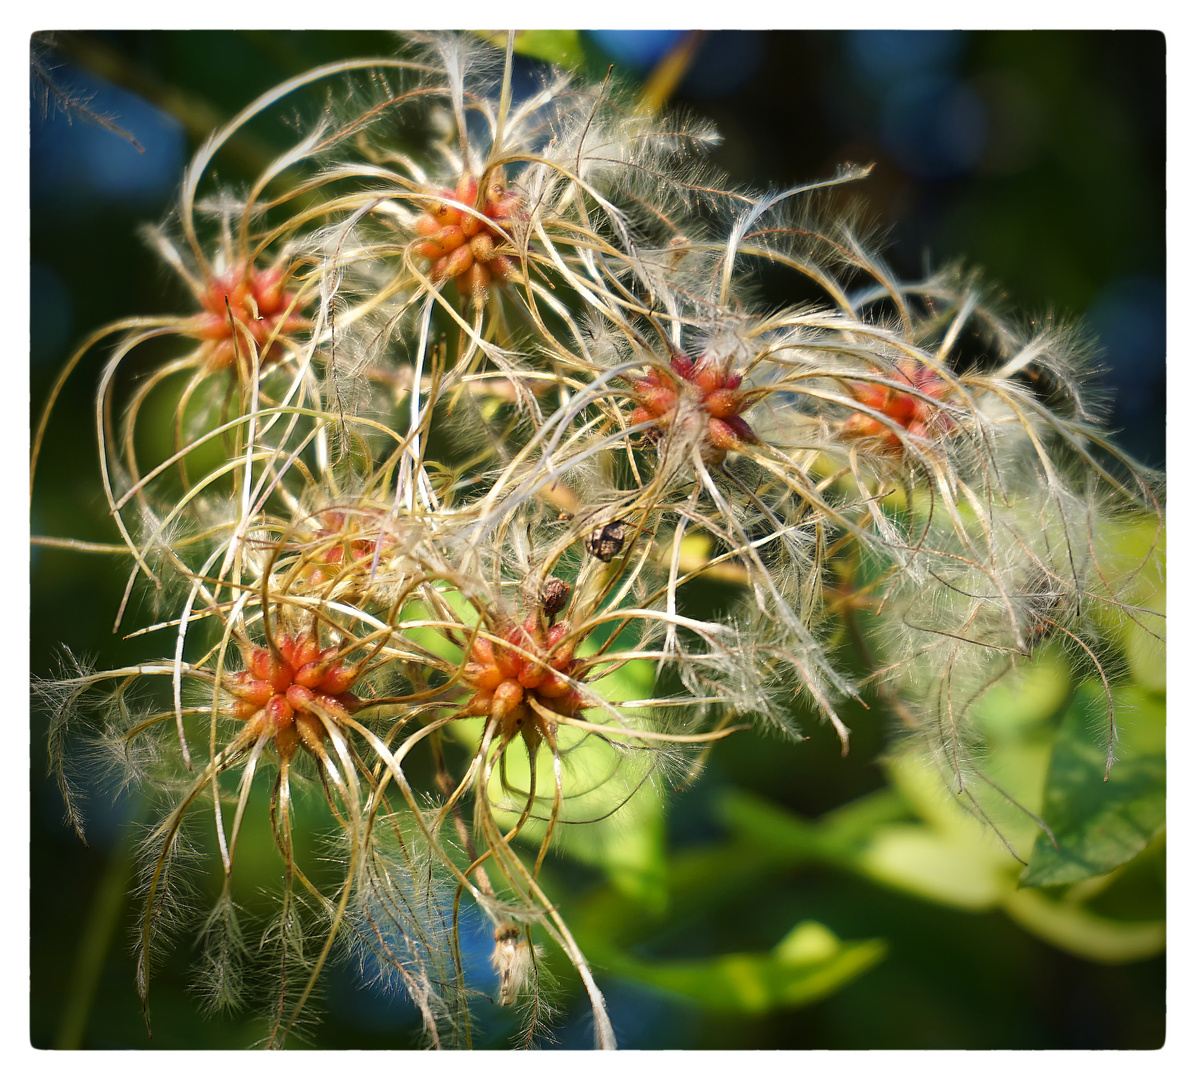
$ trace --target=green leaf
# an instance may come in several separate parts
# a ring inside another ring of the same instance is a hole
[[[579,30],[524,30],[515,33],[514,49],[516,53],[543,60],[567,69],[578,69],[584,64],[585,58]],[[483,33],[482,37],[501,48],[506,48],[506,33]]]
[[[642,753],[629,753],[627,747],[636,741],[627,735],[608,741],[563,724],[557,734],[562,756],[568,763],[562,780],[568,803],[567,822],[556,831],[554,842],[570,857],[605,870],[616,889],[651,912],[663,910],[667,897],[665,865],[665,835],[662,794],[655,783],[653,744],[645,739]],[[504,780],[513,792],[527,792],[533,784],[527,755],[517,749],[505,756],[503,770],[495,769],[489,789],[497,820],[508,829],[520,819],[525,803],[504,791]],[[595,693],[612,702],[650,698],[655,667],[648,661],[636,658],[592,685]],[[555,785],[551,753],[545,743],[538,750],[535,780],[537,812],[523,824],[520,835],[524,843],[541,843]],[[465,718],[455,726],[454,734],[474,746],[479,741],[483,720]],[[592,639],[577,652],[581,656],[593,651]],[[623,709],[624,714],[634,718],[635,709]]]
[[[887,946],[880,940],[844,943],[822,924],[805,921],[794,928],[776,947],[766,953],[738,953],[698,959],[646,962],[623,955],[604,955],[604,964],[615,973],[690,999],[706,1008],[754,1014],[803,1005],[827,997],[874,966],[883,958]]]
[[[857,872],[878,882],[936,903],[968,910],[985,910],[996,906],[1011,887],[1010,864],[1016,865],[1005,851],[984,844],[978,828],[972,836],[951,835],[923,825],[893,825],[878,830],[872,842],[855,865]]]
[[[994,908],[1012,887],[1013,860],[1003,850],[984,843],[976,821],[942,798],[942,783],[936,772],[912,756],[904,763],[904,792],[915,782],[930,789],[926,798],[946,803],[946,825],[906,822],[911,806],[896,791],[888,790],[873,794],[814,822],[743,792],[734,792],[725,800],[723,814],[736,831],[738,844],[748,843],[772,854],[777,862],[793,866],[807,859],[827,863],[933,902],[970,910]]]
[[[790,867],[807,858],[850,866],[867,845],[878,828],[902,819],[908,815],[908,808],[899,795],[888,788],[863,797],[816,820],[812,820],[746,791],[729,788],[720,799],[720,816],[734,832],[736,849],[748,846],[768,854],[773,861]]]
[[[1131,580],[1119,595],[1132,610],[1121,611],[1115,606],[1098,606],[1094,612],[1095,619],[1124,650],[1133,684],[1163,695],[1166,688],[1166,646],[1164,641],[1166,602],[1165,578],[1166,536],[1153,519],[1145,519],[1132,526],[1115,531],[1107,538],[1111,545],[1111,558],[1107,566],[1113,575],[1128,575]]]
[[[1010,918],[1035,935],[1061,949],[1085,958],[1104,963],[1120,963],[1133,962],[1157,955],[1164,950],[1166,939],[1166,925],[1164,920],[1126,921],[1099,916],[1070,901],[1056,901],[1034,890],[1022,890],[1008,897],[1003,906]]]
[[[1114,690],[1115,710],[1122,736],[1108,782],[1104,782],[1106,752],[1101,731],[1107,717],[1107,702],[1100,683],[1089,682],[1080,687],[1064,717],[1053,752],[1045,792],[1043,816],[1055,831],[1057,850],[1046,836],[1040,836],[1020,884],[1027,886],[1066,884],[1112,871],[1142,851],[1165,827],[1165,766],[1164,745],[1165,707],[1162,700],[1135,686]]]
[[[988,739],[1013,738],[1022,737],[1059,714],[1068,702],[1071,690],[1070,662],[1058,648],[1047,648],[1030,664],[1016,669],[990,689],[977,704],[976,721]]]

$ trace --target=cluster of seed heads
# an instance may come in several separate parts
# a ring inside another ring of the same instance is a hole
[[[1098,666],[1099,612],[1126,612],[1127,577],[1109,562],[1105,536],[1126,516],[1158,514],[1158,483],[1117,452],[1101,430],[1084,390],[1085,354],[1071,328],[1015,318],[977,277],[955,266],[907,283],[890,272],[841,194],[866,168],[761,198],[720,182],[703,156],[713,131],[646,112],[617,90],[543,68],[538,89],[517,93],[516,55],[462,34],[418,37],[397,57],[328,65],[266,94],[205,143],[185,175],[177,211],[151,241],[193,294],[188,311],[123,320],[94,336],[68,361],[35,434],[33,460],[55,438],[53,399],[105,339],[114,341],[97,381],[95,490],[111,514],[114,550],[162,607],[136,642],[169,641],[163,656],[102,672],[80,666],[38,687],[51,715],[50,750],[73,824],[83,828],[71,778],[75,741],[88,738],[109,750],[157,813],[142,855],[138,985],[149,1022],[151,971],[192,938],[177,893],[187,844],[206,850],[222,871],[200,935],[198,984],[213,1005],[266,1004],[273,1046],[298,1033],[334,947],[364,955],[414,1001],[431,1045],[463,1045],[474,1031],[459,921],[472,909],[494,927],[494,1000],[525,1011],[527,1043],[547,1024],[546,964],[571,963],[590,1003],[598,1046],[615,1044],[599,984],[540,871],[554,843],[584,830],[615,837],[645,800],[693,778],[712,743],[752,721],[792,737],[822,720],[848,750],[843,703],[874,697],[892,706],[962,798],[971,790],[974,703],[1046,640],[1060,640],[1079,663]],[[218,180],[224,147],[251,121],[281,116],[304,92],[337,101],[249,186],[233,190]],[[255,810],[265,816],[280,860],[273,915],[251,931],[237,899],[238,837]],[[764,266],[792,281],[792,304],[761,309],[755,275]],[[123,368],[151,340],[175,350],[129,389]],[[304,787],[327,809],[314,830],[293,793]],[[862,678],[837,651],[845,639],[861,641]]]

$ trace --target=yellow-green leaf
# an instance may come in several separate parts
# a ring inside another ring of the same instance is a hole
[[[1122,733],[1116,760],[1105,783],[1105,733],[1108,703],[1100,683],[1087,683],[1079,689],[1063,720],[1052,755],[1042,814],[1054,830],[1057,849],[1046,836],[1040,836],[1021,884],[1041,886],[1074,882],[1111,871],[1141,852],[1164,829],[1166,785],[1164,746],[1165,706],[1159,698],[1133,687],[1115,689],[1113,703]]]
[[[826,926],[813,922],[802,922],[769,952],[728,954],[706,958],[644,962],[624,955],[604,955],[604,965],[614,972],[695,1001],[706,1008],[753,1014],[804,1005],[828,996],[878,963],[887,951],[883,941],[841,942]]]

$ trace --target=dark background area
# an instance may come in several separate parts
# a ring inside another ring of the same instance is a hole
[[[1100,338],[1114,426],[1126,448],[1149,465],[1163,466],[1165,380],[1165,39],[1151,32],[718,32],[707,34],[674,103],[714,120],[725,138],[715,157],[734,182],[762,190],[827,177],[844,161],[877,163],[871,177],[856,187],[891,237],[891,262],[906,275],[958,257],[985,270],[1027,314],[1078,317]],[[606,987],[615,1023],[631,1033],[624,1043],[645,1048],[1146,1048],[1163,1042],[1164,961],[1112,966],[1089,964],[1044,945],[998,914],[975,915],[935,908],[824,870],[807,870],[743,895],[700,927],[702,953],[767,946],[799,915],[827,922],[841,938],[886,937],[892,950],[884,963],[833,997],[806,1009],[751,1019],[706,1014],[626,983]],[[41,110],[34,94],[31,157],[31,397],[34,422],[58,368],[86,333],[115,317],[177,310],[184,292],[137,239],[137,226],[165,218],[187,159],[208,131],[276,82],[319,63],[353,55],[387,55],[388,36],[361,32],[193,32],[63,33],[54,42],[55,78],[95,95],[93,104],[141,141],[143,154],[111,132]],[[97,792],[89,849],[65,827],[55,787],[46,779],[41,718],[33,715],[31,790],[31,1040],[36,1047],[61,1041],[69,988],[93,966],[99,981],[89,1013],[73,1036],[88,1047],[242,1046],[248,1042],[246,1020],[204,1021],[179,976],[165,972],[156,989],[155,1039],[147,1044],[134,986],[122,865],[112,863],[129,804]],[[808,725],[812,740],[794,747],[751,734],[720,744],[699,784],[672,807],[669,829],[681,848],[717,833],[709,808],[720,787],[743,787],[807,815],[819,815],[885,783],[876,761],[886,742],[885,723],[874,714],[848,718],[856,734],[846,762],[830,730]],[[124,583],[101,557],[37,548],[32,561],[31,667],[49,675],[60,642],[97,654],[101,667],[144,656],[146,641],[121,642],[110,633]],[[90,399],[102,360],[96,353],[67,385],[40,470],[32,533],[111,540],[97,488]],[[320,1046],[403,1046],[409,1021],[373,1009],[347,974],[332,981],[338,1003],[317,1031]],[[603,33],[584,38],[592,72],[600,76],[611,62],[641,78],[680,35]],[[252,174],[270,156],[255,130],[221,157],[227,181]],[[125,906],[115,937],[96,941],[103,903]],[[586,1034],[565,1025],[561,1045],[587,1046]]]

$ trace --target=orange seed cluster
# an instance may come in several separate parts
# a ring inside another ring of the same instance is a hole
[[[416,253],[432,260],[431,276],[434,281],[455,280],[461,292],[470,295],[480,304],[493,278],[506,282],[516,271],[515,264],[509,256],[498,251],[496,246],[503,242],[502,232],[508,232],[522,205],[519,196],[507,189],[498,172],[492,174],[479,200],[479,184],[477,179],[467,173],[462,176],[455,190],[442,189],[438,194],[439,200],[416,220],[416,232],[426,238],[415,245]],[[448,200],[474,208],[475,213],[469,213]]]
[[[279,358],[278,338],[307,327],[307,320],[294,312],[295,295],[284,288],[284,270],[279,268],[260,271],[252,266],[236,266],[224,274],[210,279],[202,299],[203,314],[196,316],[194,335],[203,340],[208,351],[206,366],[211,371],[226,369],[235,366],[238,346],[244,351],[244,338],[239,343],[236,337],[247,329],[257,346],[261,368]]]
[[[943,410],[920,397],[890,387],[864,382],[851,382],[850,387],[851,396],[857,401],[893,421],[891,425],[865,413],[853,412],[845,422],[841,433],[848,438],[879,438],[886,448],[901,449],[901,437],[893,425],[904,428],[910,435],[923,438],[949,430],[954,424]],[[905,359],[898,363],[895,381],[904,380],[915,390],[928,397],[941,399],[952,385],[940,377],[930,368],[914,359]]]
[[[670,357],[668,372],[653,367],[645,377],[632,380],[638,405],[629,418],[632,424],[655,421],[655,427],[649,430],[652,437],[659,438],[675,421],[682,398],[696,403],[704,415],[701,454],[706,464],[719,464],[728,451],[737,449],[744,443],[755,443],[759,440],[740,414],[748,405],[745,392],[741,390],[742,375],[731,370],[728,364],[706,355],[695,361],[681,353]]]
[[[566,621],[545,627],[541,614],[536,613],[508,629],[499,640],[478,636],[474,641],[463,677],[476,690],[465,709],[466,715],[489,716],[500,722],[500,731],[506,739],[520,732],[532,750],[552,725],[531,705],[533,701],[553,712],[567,716],[578,716],[584,707],[583,699],[569,679],[577,666],[570,624]]]
[[[246,669],[232,676],[232,692],[235,699],[230,711],[239,719],[247,720],[250,737],[255,739],[264,734],[272,736],[281,759],[290,760],[300,744],[316,754],[324,740],[325,728],[319,713],[335,718],[351,714],[360,704],[360,699],[347,691],[361,673],[357,666],[336,659],[337,647],[321,649],[317,637],[310,632],[298,635],[283,634],[278,638],[275,651],[264,647],[253,647],[246,654]]]
[[[314,538],[317,543],[336,537],[343,541],[321,550],[316,558],[317,565],[308,578],[308,585],[316,586],[339,574],[344,568],[372,558],[378,541],[359,535],[345,538],[346,526],[350,519],[344,511],[332,509],[319,512],[320,528],[315,531]]]

